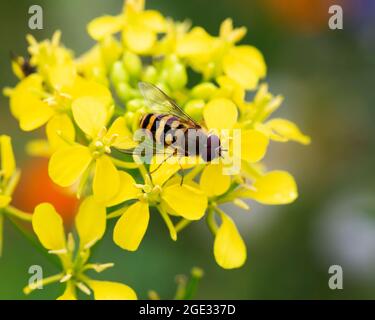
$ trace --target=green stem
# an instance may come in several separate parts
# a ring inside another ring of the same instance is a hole
[[[2,210],[0,210],[0,257],[2,256],[3,240],[3,234],[4,220],[4,216]]]
[[[19,219],[30,222],[32,221],[32,215],[31,213],[27,213],[12,206],[8,206],[5,208],[5,212],[8,213],[8,214],[18,218]]]
[[[119,217],[120,216],[127,210],[128,206],[123,206],[125,207],[121,207],[121,208],[116,210],[112,212],[107,215],[107,220]]]
[[[111,158],[112,161],[115,165],[116,166],[120,168],[127,169],[135,169],[140,167],[140,164],[133,162],[128,162],[120,160],[115,158]]]
[[[202,164],[194,167],[190,172],[185,175],[185,181],[190,181],[192,180],[204,169],[205,165],[206,164]]]
[[[175,229],[177,233],[184,229],[186,227],[193,221],[189,220],[182,218],[184,219],[182,219],[176,224]]]
[[[173,223],[170,218],[166,211],[161,207],[163,206],[157,206],[158,210],[166,224],[169,230],[172,240],[176,241],[177,239],[177,233]]]
[[[60,268],[60,264],[58,259],[54,256],[50,254],[46,251],[44,247],[41,246],[36,238],[29,232],[25,230],[24,229],[24,228],[20,226],[18,221],[15,220],[13,216],[7,216],[8,220],[12,223],[16,230],[26,238],[42,255],[53,264],[59,268]]]
[[[215,213],[213,209],[214,208],[210,208],[207,214],[207,216],[206,220],[209,228],[211,232],[215,235],[216,235],[218,228],[218,226],[215,219]]]

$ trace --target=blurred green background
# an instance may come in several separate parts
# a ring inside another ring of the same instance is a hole
[[[248,246],[248,260],[242,269],[231,271],[221,270],[213,259],[213,238],[208,231],[204,221],[192,225],[181,234],[177,242],[171,241],[159,215],[151,216],[151,225],[139,250],[135,253],[126,252],[115,246],[109,236],[95,248],[92,261],[115,262],[116,266],[97,277],[109,280],[120,280],[132,286],[142,298],[146,298],[148,289],[154,289],[164,298],[171,298],[175,290],[175,275],[189,272],[193,266],[199,266],[206,272],[195,298],[202,299],[303,299],[375,298],[375,147],[375,106],[375,2],[370,0],[315,0],[255,1],[247,0],[203,1],[149,0],[146,7],[160,10],[163,14],[178,20],[189,18],[194,24],[203,26],[212,34],[217,34],[221,20],[232,16],[235,26],[247,26],[248,34],[243,42],[257,46],[264,53],[268,67],[268,82],[272,93],[285,95],[285,102],[276,115],[289,118],[297,123],[305,133],[312,137],[312,144],[306,148],[296,144],[272,144],[265,161],[270,169],[286,169],[294,175],[299,186],[299,198],[295,203],[286,206],[264,207],[251,202],[251,212],[229,208]],[[30,32],[28,28],[28,7],[33,4],[40,4],[44,10],[44,30],[31,32],[39,40],[50,37],[55,29],[63,30],[63,44],[80,54],[93,44],[86,31],[86,25],[91,19],[104,13],[115,14],[121,10],[122,0],[17,0],[2,0],[0,4],[0,87],[13,86],[17,80],[11,73],[9,52],[26,55],[25,35]],[[34,264],[43,266],[45,276],[57,273],[58,269],[32,246],[7,220],[4,232],[4,248],[0,263],[0,299],[25,299],[21,289],[28,283],[28,267]],[[0,97],[0,132],[13,136],[19,168],[30,164],[24,150],[25,143],[43,132],[23,133],[9,113],[8,99]],[[344,30],[329,30],[328,25],[328,7],[332,4],[342,4],[344,12]],[[328,286],[328,268],[332,265],[341,265],[344,272],[344,290],[330,290]],[[26,297],[33,299],[54,299],[62,292],[63,286],[51,285]],[[47,188],[37,179],[33,185],[40,189]],[[18,191],[24,195],[29,192],[26,188]]]

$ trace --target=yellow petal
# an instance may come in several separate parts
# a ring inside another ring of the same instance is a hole
[[[207,207],[207,197],[201,190],[197,189],[185,184],[181,186],[180,184],[176,184],[167,187],[163,189],[162,196],[162,200],[166,203],[167,207],[171,209],[175,213],[189,220],[198,220],[203,217],[204,214]]]
[[[150,170],[153,183],[156,185],[162,186],[165,182],[180,170],[181,168],[177,161],[173,161],[173,159],[168,159],[174,162],[170,163],[167,159],[164,163],[163,160],[165,158],[164,154],[159,156],[155,156],[152,160],[150,167]]]
[[[104,155],[96,160],[96,166],[94,179],[93,184],[93,192],[95,197],[97,201],[105,203],[109,201],[118,193],[120,185],[120,177],[118,171],[109,157]]]
[[[269,172],[255,181],[253,185],[255,191],[250,191],[249,195],[258,202],[269,205],[286,204],[293,202],[298,196],[297,187],[294,179],[288,172],[282,171],[273,171]]]
[[[80,246],[86,249],[94,245],[97,241],[103,237],[106,227],[106,210],[104,206],[100,204],[91,196],[84,200],[81,204],[77,215],[75,218],[75,225],[79,235],[80,241]]]
[[[135,148],[138,144],[137,142],[133,140],[133,136],[132,134],[127,127],[126,122],[124,117],[118,117],[113,123],[108,131],[108,132],[106,136],[108,138],[112,137],[113,135],[117,135],[117,137],[112,145],[113,146],[120,149],[130,149]]]
[[[23,112],[19,117],[20,123],[20,128],[25,131],[30,131],[38,128],[44,125],[53,115],[54,111],[48,104],[41,101],[34,101],[34,104],[28,103],[28,109]]]
[[[139,189],[135,187],[136,182],[131,175],[123,171],[119,171],[120,181],[120,185],[118,193],[108,202],[106,204],[107,207],[113,206],[128,200],[137,198],[138,195],[140,191]]]
[[[134,290],[130,287],[124,284],[115,282],[105,281],[90,280],[88,284],[93,291],[94,292],[94,296],[96,300],[137,300],[137,296]]]
[[[74,126],[70,118],[67,114],[56,114],[48,123],[46,127],[46,132],[48,140],[52,149],[52,150],[56,150],[60,147],[67,146],[66,140],[73,142],[75,141],[75,131]],[[63,140],[61,136],[65,138]]]
[[[240,46],[234,47],[224,56],[223,63],[223,69],[226,75],[234,80],[240,84],[243,88],[248,89],[255,89],[258,83],[259,79],[264,77],[266,74],[266,65],[263,57],[259,50],[254,47],[245,45],[247,46]]]
[[[75,81],[72,87],[67,88],[67,93],[72,96],[73,100],[77,99],[81,97],[92,97],[100,101],[104,105],[108,107],[112,103],[112,98],[110,90],[105,86],[94,81],[85,79],[79,76],[75,76]]]
[[[117,222],[114,231],[113,237],[116,244],[122,248],[126,250],[133,251],[137,250],[143,238],[148,226],[149,220],[149,207],[147,203],[138,201],[129,207],[126,211],[120,218]]]
[[[164,18],[158,11],[154,10],[148,10],[143,12],[142,12],[141,16],[142,24],[147,28],[155,32],[161,32],[165,31],[166,27],[166,22]]]
[[[1,135],[0,138],[0,144],[1,168],[0,168],[2,172],[5,179],[6,179],[10,178],[13,174],[15,170],[16,165],[10,137],[6,135]]]
[[[55,183],[61,186],[65,187],[73,185],[80,177],[89,165],[92,159],[91,153],[88,148],[80,145],[64,147],[55,152],[50,159],[48,171],[51,178]]]
[[[96,40],[100,40],[104,38],[109,35],[119,32],[122,28],[123,26],[124,20],[122,15],[116,16],[110,16],[109,15],[105,16],[99,17],[91,21],[88,25],[87,29],[89,34],[92,38]]]
[[[205,192],[208,197],[216,196],[224,194],[230,187],[231,179],[229,175],[223,175],[223,166],[220,164],[210,164],[205,167],[200,178],[200,186],[201,190]]]
[[[57,213],[55,209],[51,204],[47,203],[42,203],[35,208],[32,218],[32,223],[33,229],[42,244],[46,249],[51,250],[60,250],[65,249],[65,237],[62,217]]]
[[[6,195],[1,195],[0,193],[0,209],[3,208],[4,208],[8,206],[12,199],[10,196]]]
[[[77,297],[75,296],[74,285],[70,283],[67,283],[67,285],[65,289],[63,294],[56,299],[58,300],[77,300]]]
[[[42,86],[43,78],[38,74],[33,74],[23,79],[18,83],[16,87],[11,91],[10,98],[10,109],[12,114],[15,118],[19,119],[23,112],[30,108],[33,109],[35,105],[38,105],[43,103],[38,93],[43,91]]]
[[[261,160],[264,156],[267,150],[268,144],[269,144],[269,140],[267,136],[260,132],[255,130],[246,130],[241,133],[241,158],[247,161],[252,162],[257,162]]]
[[[296,125],[290,121],[280,118],[276,118],[269,121],[265,124],[267,128],[271,129],[274,133],[274,135],[271,135],[271,139],[278,141],[285,141],[292,140],[300,143],[305,145],[310,144],[311,140],[309,136],[304,135]]]
[[[231,100],[223,98],[217,98],[212,100],[205,106],[203,114],[204,118],[207,128],[220,130],[223,129],[232,129],[237,120],[238,115],[238,111],[236,106]]]
[[[96,137],[99,131],[106,125],[107,117],[107,109],[105,105],[99,100],[93,97],[82,97],[75,100],[72,105],[73,116],[75,121],[80,128],[88,135],[92,138]]]
[[[185,35],[180,39],[178,39],[177,46],[176,50],[178,55],[184,57],[195,57],[200,55],[205,54],[212,49],[212,43],[213,39],[203,28],[199,27],[194,27],[190,32]]]
[[[216,261],[218,265],[225,269],[229,269],[238,268],[242,266],[245,262],[247,257],[246,247],[243,240],[240,235],[237,229],[235,224],[229,216],[223,214],[221,215],[222,223],[217,232],[215,237],[214,246],[214,254]]]
[[[136,53],[143,54],[148,53],[153,46],[156,40],[156,33],[149,29],[145,28],[141,25],[130,25],[123,31],[123,38],[125,43],[128,48]]]

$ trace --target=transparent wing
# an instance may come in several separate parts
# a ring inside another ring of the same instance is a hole
[[[170,114],[175,116],[184,121],[197,128],[201,128],[201,126],[187,114],[182,110],[182,108],[177,105],[176,102],[167,95],[159,88],[149,83],[143,82],[139,82],[138,85],[139,89],[144,98],[149,105],[153,112],[163,114]]]
[[[179,146],[173,145],[166,147],[161,144],[157,144],[150,134],[146,138],[142,140],[138,146],[132,149],[116,149],[120,152],[126,154],[140,157],[144,157],[146,155],[152,156],[153,155],[167,155],[174,154],[177,150],[177,154],[185,154],[185,150],[181,149]]]

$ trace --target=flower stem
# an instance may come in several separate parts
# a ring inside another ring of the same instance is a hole
[[[115,166],[125,169],[135,169],[140,167],[140,164],[133,162],[128,162],[120,160],[115,158],[111,158],[112,162],[116,165]]]
[[[169,230],[172,240],[176,241],[177,239],[177,233],[172,221],[171,220],[169,216],[162,206],[157,206],[158,210],[166,224]]]
[[[107,220],[119,217],[120,216],[127,210],[128,206],[124,206],[112,212],[107,215]]]
[[[207,216],[206,221],[211,232],[215,235],[216,235],[218,228],[218,226],[215,219],[215,213],[213,209],[214,208],[210,208],[207,214]]]
[[[182,219],[176,224],[175,229],[177,233],[179,232],[189,225],[192,221],[190,221],[192,220]]]
[[[30,222],[32,221],[32,215],[31,213],[27,213],[12,206],[9,206],[5,208],[5,212],[13,216],[18,218],[19,219]]]
[[[0,257],[2,256],[3,240],[3,226],[4,216],[2,211],[0,209]]]
[[[186,180],[184,181],[190,181],[194,179],[203,169],[205,165],[203,164],[204,165],[200,164],[202,165],[198,165],[193,168],[190,172],[186,174],[184,179]]]

